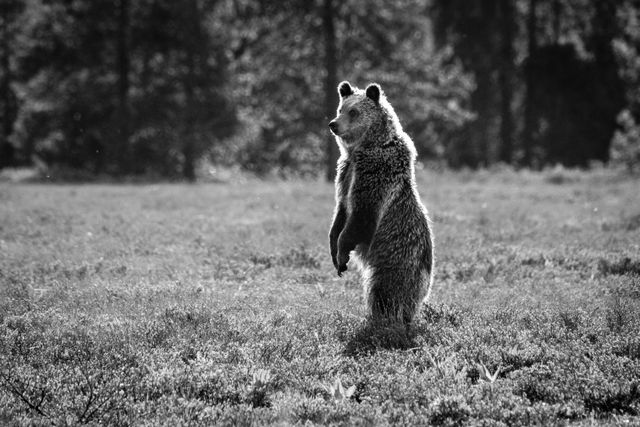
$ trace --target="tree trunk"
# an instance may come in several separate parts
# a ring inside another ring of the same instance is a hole
[[[325,90],[325,117],[326,125],[333,118],[339,101],[337,90],[337,65],[338,63],[337,56],[335,26],[334,24],[335,16],[335,11],[332,0],[324,0],[323,26],[325,38],[325,65],[326,69]],[[336,173],[336,165],[338,157],[338,151],[334,137],[327,130],[326,163],[326,180],[334,181]]]
[[[183,167],[183,177],[189,182],[195,182],[196,180],[195,166],[196,158],[194,150],[194,143],[190,141],[193,135],[187,135],[187,141],[184,146],[183,149],[184,162]]]
[[[491,120],[495,117],[493,108],[495,99],[493,93],[495,87],[492,81],[491,70],[486,67],[486,65],[482,65],[475,71],[477,86],[471,96],[471,103],[473,110],[477,112],[477,116],[471,125],[472,139],[471,139],[473,147],[469,165],[474,168],[479,167],[487,167],[491,161],[490,148],[490,130]]]
[[[195,69],[195,55],[192,49],[188,48],[186,54],[186,59],[187,73],[184,84],[185,100],[184,114],[182,120],[182,130],[179,135],[183,140],[182,148],[183,160],[183,169],[182,167],[183,177],[190,182],[196,182],[195,168],[196,154],[193,114],[194,116],[194,91]]]
[[[514,121],[511,107],[513,99],[514,57],[514,50],[513,46],[515,19],[514,6],[511,0],[501,0],[501,57],[499,77],[500,92],[501,114],[500,136],[501,142],[499,157],[502,162],[511,163],[513,154],[513,137]]]
[[[196,0],[189,0],[187,20],[192,24],[192,30],[188,36],[189,43],[185,50],[186,58],[186,75],[184,79],[185,106],[182,122],[182,132],[180,132],[180,136],[183,140],[182,154],[184,159],[183,168],[183,176],[188,182],[196,182],[195,164],[197,157],[196,149],[195,114],[195,103],[194,94],[196,82],[196,69],[197,53],[200,27],[199,16],[199,6]]]
[[[2,135],[0,135],[0,168],[6,166],[12,165],[14,161],[14,151],[13,147],[9,141],[9,138],[13,130],[13,114],[12,110],[13,98],[10,87],[11,81],[10,56],[9,45],[9,5],[4,3],[1,10],[2,16],[2,56],[0,61],[1,65],[0,75],[2,76],[1,93],[3,107],[2,120]]]
[[[562,5],[561,0],[554,0],[552,8],[553,10],[553,32],[554,44],[559,44],[560,42],[561,31],[562,11]]]
[[[615,0],[602,0],[595,3],[595,12],[591,18],[592,33],[587,43],[588,48],[594,55],[594,62],[596,78],[602,88],[596,99],[595,110],[599,120],[593,123],[592,141],[593,145],[592,158],[606,162],[608,161],[612,138],[618,126],[616,117],[628,102],[624,83],[621,76],[613,47],[613,42],[619,35],[617,17],[622,3]]]
[[[118,66],[119,84],[118,88],[119,102],[118,127],[118,152],[116,155],[119,169],[126,173],[131,171],[131,165],[129,141],[130,132],[129,89],[130,84],[129,77],[130,66],[129,51],[129,0],[120,0],[119,4],[118,39]]]
[[[525,99],[523,139],[523,156],[522,163],[526,166],[532,166],[533,158],[533,152],[535,125],[535,80],[534,71],[532,67],[532,61],[537,49],[537,37],[536,33],[537,23],[536,11],[537,5],[537,0],[530,0],[527,22],[528,46],[528,58],[525,67],[525,84],[526,92]]]

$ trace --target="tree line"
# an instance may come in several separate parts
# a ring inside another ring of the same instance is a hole
[[[258,173],[324,174],[331,179],[338,150],[326,127],[338,104],[336,84],[345,78],[360,86],[374,80],[382,85],[423,158],[440,160],[453,167],[483,167],[499,162],[534,168],[556,163],[586,167],[592,160],[603,161],[638,144],[640,45],[639,0],[446,0],[386,2],[382,0],[285,0],[277,2],[262,0],[91,0],[3,0],[0,10],[0,120],[0,167],[36,163],[49,167],[83,171],[88,174],[178,176],[195,180],[197,164],[203,157],[215,163],[233,164]]]

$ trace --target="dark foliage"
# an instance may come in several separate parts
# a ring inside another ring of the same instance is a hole
[[[638,1],[536,0],[433,0],[427,4],[417,0],[395,2],[352,0],[341,2],[329,0],[270,2],[259,0],[192,0],[179,4],[165,0],[66,2],[5,0],[0,8],[0,167],[36,164],[58,178],[115,175],[181,176],[193,181],[200,159],[236,165],[259,174],[317,175],[324,170],[331,179],[338,150],[326,127],[337,105],[336,84],[347,79],[362,87],[373,81],[380,83],[416,143],[421,158],[445,160],[449,166],[483,167],[499,162],[537,167],[558,163],[571,166],[588,166],[591,161],[615,160],[635,171],[640,155],[640,101],[638,61],[640,33],[637,29]]]
[[[559,163],[571,166],[586,166],[593,160],[605,161],[609,159],[610,144],[617,126],[616,118],[635,90],[633,84],[624,83],[622,55],[613,50],[617,41],[623,49],[637,49],[637,38],[622,39],[630,31],[621,16],[625,13],[637,14],[637,3],[609,1],[592,3],[587,1],[535,0],[515,2],[515,11],[502,2],[479,0],[470,2],[435,0],[434,5],[436,39],[440,46],[452,45],[457,56],[461,58],[466,70],[475,77],[476,87],[471,96],[470,108],[478,117],[460,128],[459,133],[451,142],[455,148],[447,152],[452,165],[488,165],[499,160],[533,166]],[[519,144],[514,145],[514,131],[521,128]],[[524,59],[518,73],[515,67],[517,56]]]

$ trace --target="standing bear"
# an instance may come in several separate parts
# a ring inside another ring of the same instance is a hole
[[[341,154],[337,164],[336,189],[336,206],[329,236],[332,259],[339,276],[345,271],[352,251],[362,273],[365,296],[373,321],[401,321],[409,325],[430,292],[432,282],[433,246],[427,211],[421,201],[417,190],[414,170],[416,151],[412,140],[403,130],[392,107],[377,84],[371,84],[363,91],[344,81],[338,87],[340,99],[336,118],[328,124],[335,137]]]

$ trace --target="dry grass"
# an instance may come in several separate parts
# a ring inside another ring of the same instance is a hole
[[[437,248],[437,279],[430,304],[410,334],[392,327],[374,330],[366,326],[358,276],[352,272],[338,280],[331,265],[326,237],[333,205],[333,187],[319,182],[275,182],[245,181],[241,184],[85,185],[0,184],[0,423],[58,425],[84,423],[139,424],[377,424],[559,424],[640,423],[640,212],[639,181],[600,172],[555,171],[544,174],[509,172],[419,173],[419,188],[433,216]],[[336,379],[346,388],[356,385],[352,397],[336,392]]]

